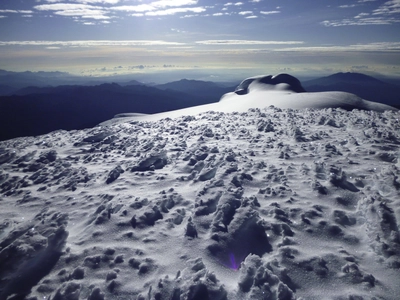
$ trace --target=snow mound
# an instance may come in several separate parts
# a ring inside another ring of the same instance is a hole
[[[353,94],[344,92],[329,92],[307,93],[301,85],[300,81],[296,78],[288,74],[279,74],[274,76],[270,75],[264,75],[247,78],[236,88],[234,92],[228,93],[222,96],[220,100],[225,106],[233,107],[239,111],[241,107],[252,108],[261,108],[269,105],[273,105],[280,108],[302,109],[307,108],[342,108],[348,110],[357,109],[381,111],[395,108],[382,104],[364,100]]]
[[[246,112],[248,109],[257,108],[261,109],[270,106],[274,106],[281,109],[330,108],[340,108],[348,110],[358,109],[363,110],[370,110],[382,112],[386,110],[398,110],[390,106],[362,99],[355,95],[350,93],[334,91],[335,92],[317,92],[313,93],[305,92],[298,79],[288,74],[279,74],[274,76],[270,75],[264,75],[247,78],[233,91],[222,96],[219,102],[210,104],[197,106],[168,112],[148,115],[142,115],[133,113],[119,115],[115,118],[102,123],[102,125],[108,125],[137,120],[144,121],[153,121],[160,120],[164,118],[173,118],[191,115],[197,115],[209,111],[229,113],[236,112]]]
[[[262,75],[248,78],[242,81],[239,86],[235,89],[235,93],[239,95],[247,94],[254,90],[260,89],[265,90],[271,90],[290,91],[298,93],[305,91],[300,82],[297,78],[292,76],[288,74],[279,74],[274,76],[270,75]]]

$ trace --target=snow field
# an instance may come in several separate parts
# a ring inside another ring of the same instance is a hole
[[[79,131],[58,131],[38,137],[19,138],[0,143],[0,203],[1,207],[0,248],[0,299],[191,299],[395,299],[399,295],[400,241],[399,232],[400,204],[399,190],[400,116],[395,110],[382,112],[338,109],[284,109],[271,106],[232,113],[214,111],[152,121],[135,120]]]

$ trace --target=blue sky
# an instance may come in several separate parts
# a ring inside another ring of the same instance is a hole
[[[1,0],[0,5],[0,68],[14,71],[33,70],[62,70],[77,74],[90,75],[153,71],[169,69],[197,69],[201,70],[252,73],[277,73],[282,71],[297,74],[327,74],[339,71],[361,71],[400,76],[400,0],[383,1],[369,0],[328,1],[324,0],[247,0],[232,2],[227,1],[193,0],[68,0]]]

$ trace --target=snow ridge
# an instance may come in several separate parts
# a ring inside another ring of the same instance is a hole
[[[382,112],[386,110],[397,110],[396,108],[383,104],[362,99],[355,95],[350,93],[333,91],[334,92],[322,92],[306,93],[298,79],[288,74],[279,74],[277,75],[262,75],[248,78],[242,81],[240,85],[232,92],[224,94],[218,103],[207,104],[163,113],[145,115],[129,114],[117,115],[114,119],[101,123],[104,125],[109,125],[136,120],[145,121],[153,121],[160,120],[164,118],[175,118],[190,115],[195,115],[210,111],[229,113],[236,112],[246,112],[250,109],[267,107],[271,105],[282,109],[329,108],[340,108],[348,110],[357,109],[370,110]]]

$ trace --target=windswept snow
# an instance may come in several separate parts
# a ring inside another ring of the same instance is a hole
[[[365,105],[352,95],[341,93],[296,93],[285,91],[269,91],[271,98],[255,99],[250,109],[238,103],[251,101],[251,94],[257,93],[257,83],[250,83],[250,93],[242,95],[227,95],[212,111],[189,114],[189,109],[156,121],[148,121],[149,117],[136,117],[127,123],[117,119],[112,124],[79,131],[58,131],[38,137],[18,138],[0,143],[0,299],[91,299],[233,300],[260,299],[398,299],[400,271],[400,115],[398,111],[345,110],[338,108],[282,108],[270,106],[271,102],[299,105],[294,100],[315,104],[319,98],[345,101],[345,94],[351,105]]]

